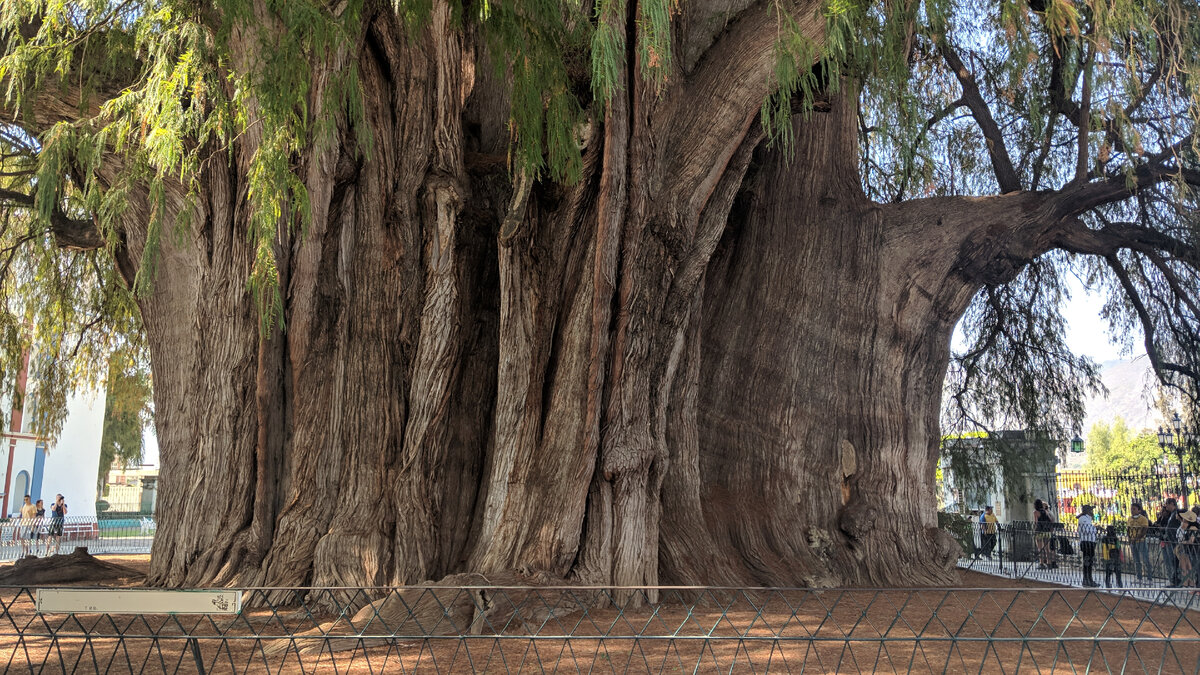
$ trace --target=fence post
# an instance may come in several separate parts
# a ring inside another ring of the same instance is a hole
[[[997,553],[1000,571],[1003,573],[1005,572],[1004,553],[1003,544],[1003,528],[997,523],[996,528]]]

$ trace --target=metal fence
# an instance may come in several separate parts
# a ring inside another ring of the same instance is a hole
[[[104,514],[99,517],[81,517],[67,516],[59,523],[49,516],[37,519],[6,518],[0,520],[0,561],[12,561],[29,555],[42,556],[58,553],[70,553],[76,546],[86,546],[92,554],[110,553],[124,553],[128,554],[149,553],[156,527],[153,517],[136,514]]]
[[[1081,672],[1200,673],[1200,617],[1163,596],[1156,604],[1125,595],[1061,589],[827,589],[507,587],[426,587],[363,589],[255,589],[243,591],[243,610],[235,616],[79,614],[38,614],[33,589],[1,588],[0,667],[7,672],[169,672],[200,673],[319,672],[458,673],[462,672],[809,673]]]
[[[1166,499],[1173,498],[1181,505],[1191,506],[1196,503],[1197,476],[1187,472],[1181,472],[1178,466],[1160,466],[1149,472],[1073,470],[1028,475],[1028,488],[1032,494],[1043,495],[1050,500],[1057,519],[1066,523],[1074,523],[1083,505],[1093,505],[1098,519],[1128,519],[1131,504],[1138,501],[1149,514],[1155,514]]]
[[[1170,534],[1153,527],[1141,541],[1131,541],[1123,526],[1118,532],[1115,551],[1105,551],[1105,527],[1099,527],[1092,548],[1082,541],[1077,528],[1058,524],[1051,532],[1035,533],[1031,523],[1015,523],[990,527],[976,522],[960,523],[946,528],[962,545],[959,567],[1002,576],[1085,587],[1089,581],[1102,588],[1176,588],[1200,591],[1200,544],[1180,545]],[[1200,596],[1188,595],[1188,601],[1200,606]]]

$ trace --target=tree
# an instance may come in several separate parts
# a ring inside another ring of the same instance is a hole
[[[26,167],[2,195],[37,231],[69,249],[93,249],[135,295],[150,352],[163,468],[151,581],[160,584],[374,585],[435,579],[452,572],[532,571],[592,583],[922,583],[946,580],[958,547],[936,527],[932,488],[943,384],[950,370],[952,411],[985,425],[1011,419],[1049,434],[1077,422],[1095,365],[1071,356],[1062,338],[1063,275],[1074,271],[1113,293],[1108,315],[1119,329],[1141,324],[1156,372],[1178,387],[1198,373],[1196,221],[1197,7],[1178,0],[1142,2],[860,3],[799,0],[529,2],[83,1],[69,4],[9,0],[0,12],[10,160]],[[950,333],[964,313],[971,345],[951,360]]]
[[[1155,463],[1162,455],[1156,435],[1150,432],[1145,432],[1135,435],[1128,427],[1123,418],[1118,416],[1111,425],[1101,422],[1096,423],[1089,432],[1087,446],[1087,470],[1109,473],[1133,473],[1150,474]]]
[[[139,364],[128,364],[122,358],[110,359],[106,390],[104,426],[101,441],[98,471],[98,489],[102,490],[108,474],[114,464],[124,468],[140,464],[143,458],[145,429],[152,423],[152,391],[147,370]]]

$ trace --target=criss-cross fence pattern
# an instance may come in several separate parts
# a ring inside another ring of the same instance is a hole
[[[0,561],[12,561],[29,555],[44,556],[55,552],[68,553],[78,546],[86,546],[92,554],[111,553],[149,553],[156,527],[154,517],[138,514],[102,514],[98,517],[66,516],[59,523],[49,516],[31,519],[11,518],[0,519]]]
[[[1179,544],[1177,533],[1153,527],[1131,538],[1123,526],[1116,536],[1117,550],[1115,556],[1104,548],[1105,530],[1098,527],[1093,549],[1086,546],[1076,527],[1058,525],[1049,532],[1036,532],[1030,523],[1015,523],[993,526],[973,522],[965,524],[961,522],[947,528],[963,548],[958,567],[1002,576],[1083,586],[1090,580],[1099,587],[1148,589],[1169,588],[1200,590],[1200,544]],[[1187,595],[1188,601],[1200,608],[1200,596]],[[1089,550],[1091,554],[1090,575],[1087,569]]]
[[[458,673],[462,672],[805,673],[1083,672],[1200,673],[1200,621],[1195,613],[1173,604],[1168,592],[1155,604],[1128,596],[1069,589],[826,589],[503,587],[426,587],[379,589],[259,589],[243,591],[242,611],[234,616],[177,615],[37,614],[33,589],[0,589],[4,620],[0,636],[0,668],[8,672],[318,672]]]

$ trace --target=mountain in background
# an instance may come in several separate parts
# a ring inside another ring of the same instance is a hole
[[[1109,391],[1107,396],[1091,396],[1086,403],[1086,417],[1084,425],[1084,435],[1097,422],[1112,423],[1118,416],[1122,417],[1132,430],[1155,429],[1161,422],[1161,414],[1153,407],[1154,377],[1148,357],[1143,355],[1129,359],[1108,361],[1101,364],[1101,379]]]

